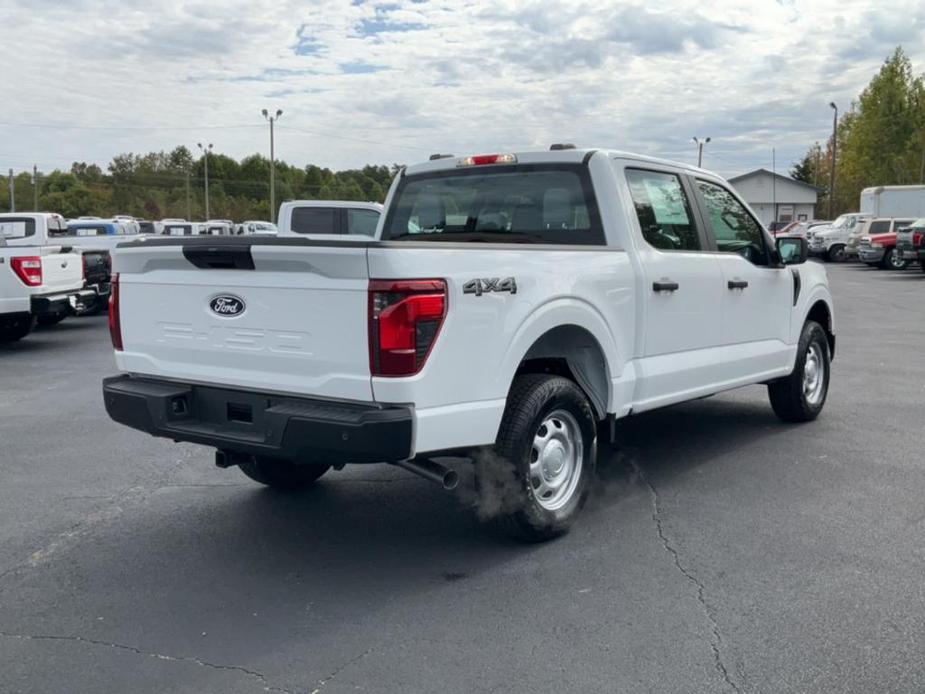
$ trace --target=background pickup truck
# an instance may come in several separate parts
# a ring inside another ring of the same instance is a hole
[[[622,152],[570,150],[438,159],[408,168],[395,177],[375,239],[363,242],[307,238],[150,239],[116,249],[111,331],[120,375],[104,380],[104,402],[112,419],[151,434],[215,447],[220,466],[238,465],[247,476],[271,486],[300,487],[347,463],[393,463],[453,487],[456,474],[444,458],[456,455],[476,461],[479,494],[493,499],[497,522],[520,539],[543,540],[564,532],[580,511],[594,477],[598,439],[617,418],[751,384],[767,384],[773,410],[786,422],[814,419],[824,407],[835,340],[832,302],[823,265],[806,262],[806,240],[786,237],[775,242],[725,180],[701,169]]]
[[[0,342],[20,340],[31,331],[36,319],[45,320],[60,315],[65,315],[76,307],[82,298],[84,280],[80,254],[70,251],[65,251],[59,246],[22,247],[9,245],[4,231],[12,232],[14,224],[0,220]]]
[[[898,257],[907,264],[918,262],[922,270],[925,271],[925,217],[915,221],[909,226],[899,229],[896,242],[896,252]]]
[[[278,236],[311,238],[338,235],[361,240],[372,237],[375,233],[383,208],[379,203],[365,202],[313,200],[288,201],[281,204],[278,215]]]

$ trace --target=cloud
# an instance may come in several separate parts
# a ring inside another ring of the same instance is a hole
[[[829,133],[833,99],[845,110],[898,42],[902,42],[920,72],[925,70],[925,8],[919,0],[895,0],[888,6],[869,0],[762,1],[624,0],[352,0],[74,0],[68,3],[7,1],[0,36],[7,100],[0,122],[0,168],[68,166],[75,159],[105,163],[117,152],[167,149],[208,136],[220,151],[239,157],[267,147],[261,108],[282,108],[277,152],[286,161],[338,167],[415,161],[434,151],[462,152],[540,147],[556,141],[633,150],[690,161],[697,157],[691,136],[712,137],[704,162],[728,176],[769,164],[773,147],[782,166]]]

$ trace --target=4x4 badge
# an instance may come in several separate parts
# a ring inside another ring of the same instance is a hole
[[[480,297],[483,293],[494,292],[508,292],[512,294],[517,294],[517,289],[516,282],[514,277],[502,278],[488,278],[474,279],[466,282],[463,286],[463,294],[474,294]]]

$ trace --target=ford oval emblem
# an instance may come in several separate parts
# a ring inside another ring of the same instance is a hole
[[[226,295],[218,295],[211,299],[209,306],[212,312],[221,317],[232,317],[237,316],[243,313],[246,307],[245,302],[239,297],[228,294]]]

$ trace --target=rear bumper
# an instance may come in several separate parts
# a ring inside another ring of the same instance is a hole
[[[155,436],[190,442],[245,454],[277,457],[301,463],[317,462],[331,464],[394,462],[412,458],[413,414],[411,407],[319,400],[248,390],[237,390],[127,375],[104,378],[103,391],[106,410],[113,420]]]
[[[84,289],[80,290],[40,295],[32,295],[30,303],[30,310],[33,315],[44,315],[73,312],[78,305],[96,298],[97,292],[93,290]]]

